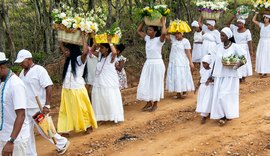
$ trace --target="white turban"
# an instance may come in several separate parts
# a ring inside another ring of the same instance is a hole
[[[202,62],[205,62],[209,64],[211,64],[211,55],[205,55],[202,59],[201,63]]]
[[[215,20],[206,20],[206,23],[212,26],[215,26],[216,23]]]
[[[193,27],[199,27],[199,23],[197,21],[193,21],[191,25]]]
[[[266,14],[265,14],[262,16],[269,18],[270,20],[270,15]]]
[[[225,27],[220,31],[224,33],[225,33],[228,38],[229,38],[233,37],[233,33],[230,28],[226,27]]]
[[[245,19],[238,19],[237,22],[241,22],[241,23],[245,24],[246,20],[245,22]]]

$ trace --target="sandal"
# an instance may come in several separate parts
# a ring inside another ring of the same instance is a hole
[[[226,123],[226,119],[221,119],[218,121],[219,125],[220,126],[224,126]]]
[[[145,111],[150,111],[148,110],[152,108],[152,103],[150,102],[149,102],[140,110],[144,112]]]
[[[153,112],[158,108],[157,105],[154,105],[147,111],[152,112]]]

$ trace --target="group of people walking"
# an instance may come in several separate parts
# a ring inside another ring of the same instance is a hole
[[[143,66],[137,90],[137,100],[146,101],[142,111],[154,112],[158,107],[158,102],[164,98],[164,88],[169,92],[176,92],[175,99],[184,99],[190,91],[195,91],[199,85],[197,101],[197,112],[201,113],[202,118],[201,123],[205,123],[207,117],[218,120],[219,125],[224,125],[228,119],[239,118],[239,79],[244,82],[246,77],[252,75],[252,69],[251,56],[253,52],[251,32],[245,28],[245,20],[237,19],[237,25],[232,24],[234,17],[230,19],[225,27],[219,32],[215,27],[216,20],[207,20],[204,25],[202,16],[191,24],[194,30],[194,40],[192,48],[188,39],[184,37],[184,32],[178,32],[171,34],[167,32],[165,17],[162,17],[161,32],[157,26],[147,26],[147,32],[142,31],[146,23],[141,22],[137,29],[137,33],[145,40],[146,60]],[[63,83],[57,129],[58,133],[54,135],[54,140],[47,138],[51,143],[55,143],[57,154],[61,155],[66,152],[70,143],[66,137],[71,131],[89,133],[98,126],[97,121],[112,121],[116,123],[124,121],[124,113],[120,89],[127,88],[127,78],[124,68],[126,58],[121,55],[125,48],[124,44],[112,45],[109,38],[107,43],[87,45],[87,34],[82,33],[82,51],[78,45],[60,42],[60,49],[65,57],[62,78]],[[1,103],[0,110],[0,147],[3,155],[29,155],[33,156],[37,155],[35,143],[34,129],[35,123],[31,116],[40,111],[47,115],[50,111],[51,97],[53,84],[45,68],[34,63],[30,52],[24,49],[18,52],[16,61],[23,69],[18,77],[9,68],[5,53],[0,52]],[[270,44],[270,28],[269,24],[270,15],[264,15],[264,23],[256,21],[257,13],[252,20],[260,29],[260,39],[256,54],[256,71],[264,78],[270,71],[270,55],[268,51]],[[162,47],[167,39],[171,44],[169,62],[165,82],[165,67],[162,57]],[[243,57],[246,63],[240,62],[233,67],[224,66],[222,62],[223,57],[237,55]],[[200,64],[200,80],[197,86],[193,83],[192,72],[195,63]],[[36,100],[37,96],[43,105],[41,111]],[[38,130],[43,134],[37,125]]]

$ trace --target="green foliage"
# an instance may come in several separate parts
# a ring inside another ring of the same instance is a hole
[[[38,64],[43,64],[45,60],[46,54],[45,52],[34,52],[33,54],[32,52],[33,61]]]
[[[59,75],[53,75],[52,77],[51,75],[51,79],[53,83],[54,84],[61,84],[61,76]]]
[[[18,75],[20,73],[22,69],[18,64],[16,64],[10,67],[10,68],[14,73]]]

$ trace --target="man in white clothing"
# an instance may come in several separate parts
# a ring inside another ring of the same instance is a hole
[[[25,87],[23,83],[18,76],[11,71],[7,66],[7,60],[4,52],[0,52],[0,77],[1,81],[0,90],[0,145],[0,156],[25,156],[26,154],[28,138],[29,138],[29,126],[27,120],[25,116],[26,104],[27,104]]]
[[[36,101],[35,97],[37,96],[40,100],[43,108],[42,113],[47,114],[50,112],[51,95],[52,87],[53,84],[48,73],[45,68],[39,65],[34,64],[32,59],[32,55],[28,50],[22,49],[24,50],[20,50],[17,56],[15,63],[19,63],[20,65],[23,69],[20,74],[19,77],[21,78],[25,85],[27,90],[27,100],[28,98],[27,107],[27,116],[33,120],[30,120],[30,136],[27,153],[28,156],[35,156],[37,155],[35,142],[34,129],[34,125],[35,123],[32,117],[34,114],[40,111],[38,104]],[[56,142],[56,146],[57,154],[60,155],[65,153],[69,145],[69,141],[64,137],[63,137],[58,134],[57,133],[54,137]],[[52,143],[53,143],[53,139],[48,139],[40,130],[38,126],[37,127],[37,128],[39,132],[43,137],[47,139]]]

